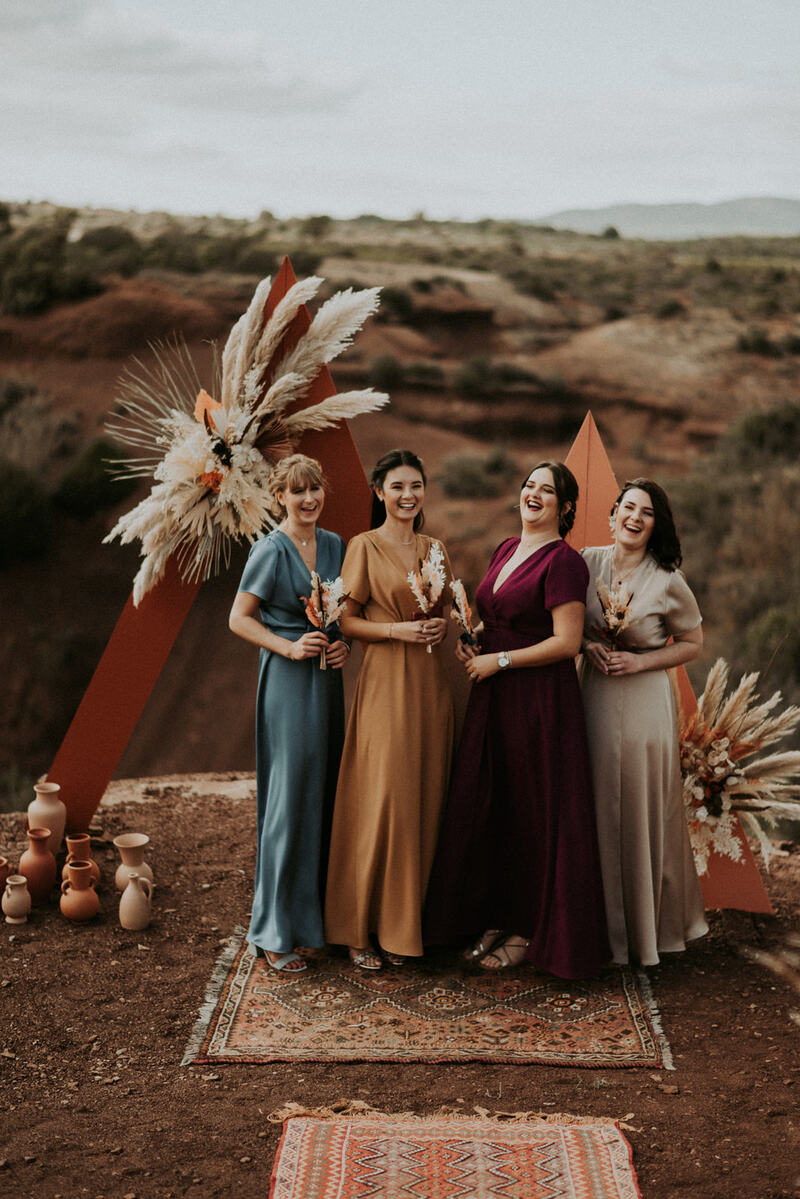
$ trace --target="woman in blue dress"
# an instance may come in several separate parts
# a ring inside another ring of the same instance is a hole
[[[338,535],[317,527],[325,499],[323,470],[317,461],[297,453],[276,464],[270,487],[282,523],[252,547],[228,621],[232,632],[260,647],[256,719],[258,830],[255,888],[248,939],[253,950],[274,969],[295,974],[307,969],[305,960],[295,952],[297,947],[324,946],[321,906],[333,803],[344,732],[342,669],[350,647],[332,627],[333,644],[320,630],[310,631],[301,597],[309,595],[312,569],[324,580],[339,577],[346,547]],[[319,655],[325,648],[328,669],[320,669]]]

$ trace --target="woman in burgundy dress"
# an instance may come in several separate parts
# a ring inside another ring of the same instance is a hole
[[[443,945],[484,932],[463,957],[487,969],[501,969],[529,961],[540,969],[565,978],[589,977],[610,960],[584,718],[574,659],[581,645],[588,571],[580,555],[561,540],[574,523],[578,487],[565,465],[546,461],[536,466],[524,482],[520,496],[521,536],[501,542],[475,595],[483,624],[481,647],[459,645],[457,652],[473,683],[426,903],[426,940]]]

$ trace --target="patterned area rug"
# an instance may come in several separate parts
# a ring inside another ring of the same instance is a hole
[[[586,1122],[571,1124],[510,1124],[481,1119],[384,1117],[325,1120],[297,1116],[287,1121],[272,1175],[271,1199],[354,1199],[370,1195],[370,1199],[421,1199],[432,1196],[444,1199],[641,1199],[628,1142],[614,1124]]]
[[[388,968],[372,974],[356,970],[344,955],[309,955],[310,969],[300,975],[280,974],[249,953],[240,928],[217,964],[182,1064],[201,1063],[295,1061],[486,1061],[596,1067],[672,1067],[646,976],[626,969],[608,970],[598,981],[566,982],[525,967],[498,973],[462,969],[453,955],[429,957],[400,969]]]

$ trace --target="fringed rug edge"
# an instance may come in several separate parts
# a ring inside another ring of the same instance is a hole
[[[663,1030],[661,1014],[654,995],[651,982],[644,970],[640,970],[636,972],[643,999],[653,1030],[654,1035],[661,1054],[664,1070],[673,1071],[677,1068],[674,1064],[670,1045]]]
[[[203,1002],[193,1027],[181,1064],[183,1066],[198,1064],[199,1054],[210,1026],[211,1021],[232,967],[242,946],[247,931],[242,925],[236,925],[228,940],[228,944],[218,957],[207,985]]]

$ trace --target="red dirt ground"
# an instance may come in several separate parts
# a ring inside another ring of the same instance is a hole
[[[644,1199],[735,1197],[770,1199],[798,1194],[796,1093],[800,1087],[800,1032],[788,1015],[800,1002],[784,983],[740,956],[740,945],[774,946],[798,926],[800,851],[792,846],[774,861],[767,882],[777,915],[755,918],[739,913],[713,914],[711,935],[688,952],[649,972],[675,1060],[675,1072],[629,1069],[616,1071],[485,1064],[397,1065],[321,1063],[180,1067],[181,1059],[220,948],[248,915],[255,841],[251,775],[214,775],[114,783],[95,821],[94,851],[103,873],[100,915],[87,926],[69,925],[54,904],[35,911],[26,926],[0,925],[0,1108],[5,1135],[0,1154],[0,1195],[41,1199],[160,1199],[236,1195],[238,1199],[265,1199],[280,1129],[267,1115],[291,1100],[311,1107],[344,1099],[362,1099],[381,1109],[434,1113],[442,1104],[458,1110],[563,1112],[625,1119]],[[157,887],[153,921],[144,933],[125,932],[117,925],[112,837],[129,828],[149,832]],[[0,851],[14,860],[24,847],[21,813],[0,816]]]

